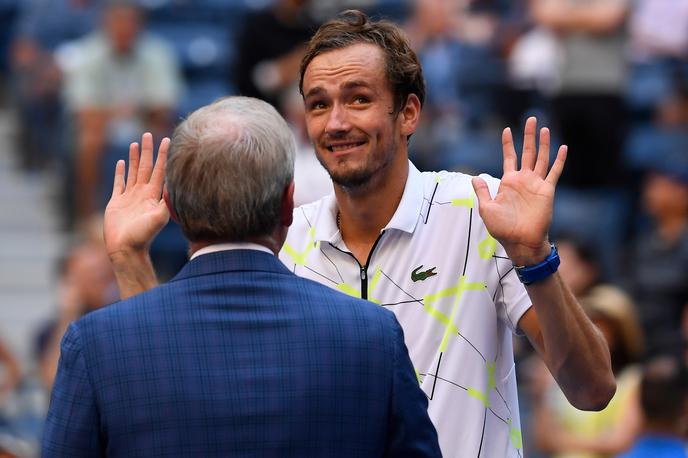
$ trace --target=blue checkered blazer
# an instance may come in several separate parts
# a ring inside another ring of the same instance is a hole
[[[124,457],[189,456],[197,457],[236,456],[322,457],[440,456],[436,433],[427,415],[427,399],[419,387],[403,339],[403,333],[392,313],[378,306],[342,294],[291,273],[276,257],[256,250],[235,250],[202,255],[189,262],[171,282],[90,314],[70,326],[62,341],[60,362],[49,409],[43,443],[43,457],[113,456]]]

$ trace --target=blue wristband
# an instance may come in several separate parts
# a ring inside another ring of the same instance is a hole
[[[544,279],[556,272],[560,264],[560,259],[556,247],[552,244],[550,253],[546,259],[539,263],[531,266],[515,267],[516,272],[519,279],[524,285],[529,285],[533,283]]]

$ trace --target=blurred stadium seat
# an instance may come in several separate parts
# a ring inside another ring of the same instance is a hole
[[[6,71],[8,67],[8,48],[12,35],[12,26],[19,8],[19,0],[0,0],[0,71]]]
[[[626,92],[626,99],[629,107],[633,113],[641,115],[652,110],[657,104],[670,95],[673,90],[674,85],[672,77],[672,68],[667,62],[660,61],[632,65],[630,69],[628,84]]]

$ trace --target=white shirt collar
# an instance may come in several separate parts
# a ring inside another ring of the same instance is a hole
[[[424,199],[424,186],[421,172],[409,160],[409,171],[403,194],[400,202],[392,218],[384,229],[397,229],[409,233],[413,233],[420,218]]]
[[[189,259],[192,260],[199,256],[212,253],[223,251],[246,249],[251,250],[262,251],[274,255],[274,254],[271,250],[264,246],[259,244],[248,242],[229,242],[227,243],[223,243],[213,244],[202,248],[193,253]]]
[[[413,233],[420,217],[423,205],[424,193],[423,181],[421,173],[410,160],[407,179],[401,200],[394,214],[384,230],[395,229],[409,233]],[[315,241],[325,241],[336,243],[342,239],[337,226],[337,207],[335,195],[331,194],[323,198],[320,216],[315,224]]]

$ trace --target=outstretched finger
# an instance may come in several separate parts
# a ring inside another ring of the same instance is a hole
[[[167,154],[169,147],[170,139],[166,137],[162,139],[159,148],[157,157],[154,168],[152,173],[150,183],[157,189],[161,189],[164,181]]]
[[[148,132],[143,134],[141,144],[141,153],[139,167],[137,177],[137,183],[147,184],[152,174],[153,166],[153,152],[154,148],[152,134]]]
[[[126,180],[126,190],[133,188],[137,181],[137,177],[139,165],[139,144],[135,142],[130,144],[129,151],[129,163],[127,175]]]
[[[533,170],[534,168],[536,156],[536,134],[537,122],[536,118],[531,116],[527,119],[524,130],[524,136],[523,149],[521,161],[521,169]]]
[[[479,202],[479,205],[483,205],[488,202],[492,200],[489,190],[488,186],[484,179],[477,177],[473,177],[471,181],[473,187]]]
[[[118,196],[124,192],[125,186],[124,178],[125,164],[123,160],[118,160],[116,164],[115,173],[113,183],[112,197]]]
[[[510,128],[505,128],[502,134],[503,162],[503,173],[506,174],[507,172],[516,171],[517,169],[517,157],[514,146],[512,133]]]
[[[546,181],[555,187],[563,171],[568,149],[566,145],[562,145],[559,149],[554,163],[547,176]]]
[[[547,176],[547,172],[549,165],[550,137],[550,132],[548,128],[542,128],[540,131],[540,135],[539,146],[536,164],[535,165],[535,172],[543,179]]]

